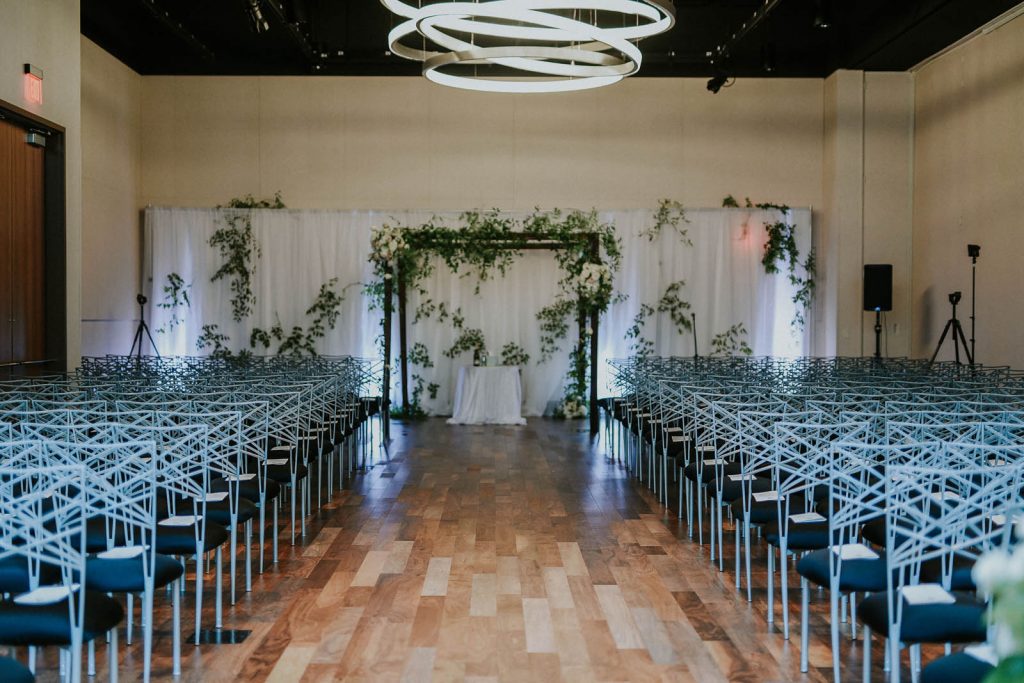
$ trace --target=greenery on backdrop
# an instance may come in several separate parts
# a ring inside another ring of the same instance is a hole
[[[176,271],[167,275],[167,284],[163,285],[164,300],[155,304],[160,308],[170,311],[171,317],[165,325],[155,330],[159,334],[169,332],[184,321],[178,315],[178,309],[183,306],[187,308],[191,304],[188,291],[191,287],[191,284],[186,285],[182,277]]]
[[[453,326],[460,332],[452,346],[442,353],[450,358],[472,350],[477,357],[486,355],[486,343],[479,329],[465,329],[461,312],[451,311],[431,298],[423,283],[434,272],[439,260],[454,274],[475,278],[474,292],[478,293],[483,282],[502,276],[528,246],[539,242],[552,244],[554,258],[562,273],[555,301],[536,314],[540,325],[541,363],[551,358],[567,335],[571,318],[588,319],[590,314],[604,312],[613,300],[612,277],[621,265],[621,243],[612,226],[601,222],[595,212],[536,211],[520,221],[496,210],[461,213],[459,227],[453,229],[435,217],[419,227],[382,226],[372,235],[370,260],[374,270],[374,278],[364,289],[374,308],[383,308],[386,284],[400,277],[407,291],[417,294],[419,302],[414,313],[412,324],[434,317],[441,323],[451,318]],[[584,324],[572,355],[563,400],[577,399],[586,403],[589,328]],[[596,239],[597,253],[593,250],[592,239]]]
[[[211,278],[211,283],[226,278],[230,279],[232,317],[235,322],[241,322],[252,314],[256,303],[256,297],[252,289],[256,261],[260,258],[261,249],[252,229],[252,209],[286,209],[278,191],[272,199],[256,199],[251,194],[232,199],[226,205],[216,207],[222,210],[221,223],[210,238],[209,245],[218,249],[222,262]],[[230,337],[215,323],[204,324],[196,342],[197,350],[209,350],[211,357],[239,361],[250,358],[257,349],[267,353],[276,344],[275,355],[317,356],[316,345],[337,323],[345,291],[337,292],[337,277],[323,283],[305,314],[311,321],[308,327],[296,324],[287,330],[278,318],[270,329],[255,328],[251,331],[248,348],[235,353],[230,348]],[[157,306],[171,311],[171,320],[157,332],[169,331],[182,322],[177,313],[179,307],[190,307],[189,287],[177,273],[170,273],[163,289],[165,297]]]
[[[752,354],[752,350],[747,343],[745,338],[747,333],[744,323],[737,323],[725,331],[713,337],[711,341],[711,356],[733,356],[740,354],[748,356]]]
[[[806,322],[806,312],[812,302],[816,286],[816,260],[814,250],[810,250],[801,265],[799,251],[796,241],[796,226],[786,220],[791,208],[786,205],[765,202],[756,204],[746,197],[744,208],[778,212],[779,218],[774,222],[765,224],[767,238],[763,248],[762,263],[766,273],[773,274],[781,272],[780,267],[784,268],[792,285],[797,288],[792,298],[796,308],[792,325],[798,329],[802,329]],[[722,206],[726,208],[740,208],[739,202],[730,194],[723,199]],[[803,276],[797,273],[798,266],[802,266]]]

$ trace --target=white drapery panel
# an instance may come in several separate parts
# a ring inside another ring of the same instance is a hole
[[[161,354],[197,355],[196,342],[204,324],[216,323],[231,339],[232,350],[246,349],[252,328],[268,329],[279,320],[285,330],[310,324],[305,314],[323,283],[334,277],[345,294],[338,323],[317,346],[320,353],[376,357],[382,311],[370,311],[360,285],[370,280],[372,271],[368,261],[371,228],[386,223],[416,227],[436,215],[458,226],[458,214],[406,211],[253,210],[253,232],[262,250],[252,282],[257,303],[253,315],[238,323],[231,319],[231,291],[227,278],[212,284],[209,279],[220,265],[221,255],[208,242],[224,212],[214,209],[148,208],[145,215],[145,270],[150,301],[148,315]],[[651,209],[600,212],[600,220],[613,224],[623,242],[623,261],[614,286],[629,298],[613,305],[602,318],[600,331],[599,392],[608,393],[606,359],[629,355],[631,340],[624,338],[643,302],[655,306],[671,282],[686,281],[679,297],[690,303],[696,316],[699,352],[709,354],[711,338],[739,322],[746,326],[748,343],[756,355],[799,355],[809,348],[810,318],[802,331],[792,328],[794,288],[785,273],[766,275],[761,260],[766,235],[763,224],[778,214],[747,209],[696,209],[687,211],[689,245],[670,227],[651,240],[643,234],[655,224]],[[434,302],[462,310],[466,328],[481,328],[492,356],[507,342],[516,342],[532,356],[523,374],[524,416],[541,415],[562,396],[570,346],[578,336],[574,319],[560,351],[541,365],[536,312],[556,299],[561,274],[550,251],[525,250],[503,277],[483,283],[475,295],[476,278],[450,273],[442,263],[422,285]],[[409,347],[418,341],[426,345],[435,367],[409,371],[439,385],[437,398],[421,397],[425,409],[435,414],[450,414],[458,368],[472,361],[468,354],[451,360],[441,355],[458,336],[449,320],[442,323],[433,318],[412,322],[420,295],[409,292]],[[642,330],[658,355],[693,355],[693,336],[677,332],[666,313],[649,317]],[[190,287],[191,306],[172,310],[159,307],[169,273],[178,273]],[[801,260],[810,248],[811,214],[809,209],[792,210]],[[398,364],[393,365],[393,400],[400,396]],[[397,358],[398,332],[396,315],[392,344]],[[183,323],[166,330],[174,313]]]

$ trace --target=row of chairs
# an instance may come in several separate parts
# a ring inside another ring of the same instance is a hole
[[[214,556],[214,627],[223,627],[223,564],[227,552],[231,605],[237,600],[238,562],[243,563],[245,591],[252,590],[252,543],[257,534],[258,571],[263,573],[268,540],[273,563],[278,559],[279,511],[287,497],[290,508],[289,542],[305,535],[308,518],[358,469],[372,464],[380,436],[371,419],[379,413],[380,400],[367,396],[377,385],[379,366],[357,358],[257,359],[231,364],[216,359],[84,358],[80,370],[67,376],[24,379],[0,383],[0,444],[3,448],[0,467],[30,474],[9,476],[23,483],[12,489],[11,498],[53,500],[54,487],[28,485],[37,469],[78,467],[84,471],[84,484],[63,487],[83,498],[75,526],[57,525],[65,542],[43,558],[27,550],[21,534],[4,532],[0,573],[0,591],[8,597],[0,605],[0,643],[28,647],[29,670],[35,670],[35,645],[61,645],[61,673],[70,680],[79,680],[81,643],[88,642],[88,673],[95,672],[95,638],[106,633],[111,681],[117,678],[117,625],[127,616],[127,641],[132,644],[135,595],[141,597],[144,681],[149,679],[151,667],[153,602],[157,590],[166,589],[172,601],[172,674],[181,673],[180,597],[186,589],[186,561],[194,561],[195,643],[201,641],[205,575]],[[60,587],[62,600],[22,616],[44,625],[36,632],[3,615],[39,591],[52,598]],[[81,619],[63,618],[64,606],[83,613]],[[49,542],[52,525],[35,530]],[[82,534],[71,539],[63,531],[80,527]],[[115,595],[126,596],[122,607]],[[53,567],[67,568],[58,576]]]
[[[808,670],[808,606],[812,584],[829,592],[834,677],[840,681],[842,623],[854,640],[862,633],[865,681],[871,678],[871,633],[885,637],[887,654],[882,665],[893,682],[901,676],[901,651],[907,650],[912,681],[922,672],[921,644],[938,643],[950,654],[951,644],[986,641],[986,596],[977,594],[970,571],[978,555],[1013,541],[1009,521],[1020,515],[1024,448],[1024,386],[1019,375],[1005,368],[976,368],[902,360],[882,362],[859,359],[707,359],[636,358],[611,362],[619,397],[603,400],[606,438],[613,454],[666,505],[675,506],[689,536],[708,546],[712,563],[725,570],[724,532],[731,527],[736,590],[753,599],[751,563],[756,551],[767,563],[767,620],[775,624],[777,582],[783,638],[790,636],[789,593],[792,572],[799,576],[801,597],[801,670]],[[966,680],[961,669],[951,678],[934,678],[954,664],[983,671],[991,665],[960,653],[924,669],[930,680]]]

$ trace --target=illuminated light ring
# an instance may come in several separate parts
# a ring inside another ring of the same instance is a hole
[[[485,3],[460,3],[478,6],[482,4],[507,6],[513,11],[523,9],[545,11],[560,10],[593,10],[635,16],[641,16],[649,19],[651,23],[604,29],[613,31],[628,39],[638,39],[658,34],[671,28],[676,20],[672,0],[490,0]],[[433,6],[457,3],[441,2],[430,3],[421,7],[411,5],[401,0],[381,0],[382,4],[393,13],[408,19],[415,19],[423,13],[431,14]]]
[[[461,89],[485,92],[517,94],[549,93],[578,91],[608,86],[623,80],[623,76],[585,78],[570,80],[563,79],[553,80],[498,80],[456,76],[433,69],[425,69],[423,75],[428,79],[438,84]]]
[[[599,46],[594,50],[584,46],[573,48],[537,46],[528,51],[507,53],[529,56],[505,58],[498,52],[478,52],[476,57],[463,56],[437,60],[447,53],[419,51],[414,56],[426,61],[433,59],[432,68],[458,63],[488,61],[522,71],[566,78],[625,76],[631,75],[639,70],[642,55],[637,47],[628,41],[611,35],[606,31],[576,20],[526,10],[518,13],[515,18],[536,23],[543,22],[553,27],[568,41],[589,41],[586,46]],[[395,30],[407,35],[416,30],[437,44],[450,49],[453,53],[478,51],[482,49],[446,34],[437,26],[446,26],[445,21],[451,15],[461,18],[466,10],[473,10],[477,15],[492,18],[505,18],[507,13],[499,7],[486,7],[472,3],[441,3],[431,6],[435,13],[406,23]],[[602,65],[595,67],[589,67],[545,61],[554,59],[568,62],[577,61]],[[604,54],[604,50],[616,50],[626,56],[625,60]],[[597,59],[584,53],[604,56]],[[399,50],[400,38],[399,45],[393,45],[393,50]]]
[[[599,50],[589,50],[579,46],[573,48],[545,46],[518,46],[510,53],[504,47],[481,48],[445,35],[436,27],[445,17],[436,15],[417,20],[417,29],[430,40],[452,50],[448,54],[433,55],[424,61],[433,60],[433,69],[460,62],[479,62],[483,60],[518,70],[567,78],[626,76],[637,73],[643,59],[640,50],[629,41],[608,35],[601,29],[566,18],[529,12],[523,15],[530,21],[544,21],[561,30],[575,31],[577,25],[587,30],[579,36],[603,47]],[[604,54],[604,50],[615,50],[625,56],[625,60]],[[581,66],[566,62],[581,61],[600,66]],[[484,12],[483,16],[495,16],[499,11]],[[451,5],[468,3],[446,3]]]
[[[451,31],[519,40],[546,40],[552,42],[580,42],[593,29],[604,31],[608,35],[628,40],[636,40],[666,31],[674,25],[674,14],[661,4],[661,0],[579,0],[575,3],[568,0],[491,0],[485,3],[459,2],[439,2],[426,5],[420,10],[397,0],[382,0],[383,4],[394,13],[411,19],[393,28],[389,35],[390,49],[394,54],[415,61],[422,61],[441,53],[416,48],[402,43],[403,39],[417,32],[416,23],[423,18],[442,15],[451,17],[442,28]],[[578,20],[547,14],[540,10],[563,9],[576,9],[614,12],[647,18],[649,23],[629,26],[601,28]],[[533,15],[535,21],[526,18],[526,12],[538,12],[546,17],[540,25],[549,24],[547,18],[554,17],[574,22],[574,29],[554,29],[465,20],[457,15],[484,15],[483,7],[488,9],[487,16],[512,21],[524,21],[536,23],[537,15]],[[595,42],[578,46],[584,49],[605,49]],[[448,49],[458,49],[450,45]]]
[[[479,48],[435,55],[424,62],[424,73],[455,65],[497,64],[537,74],[566,78],[591,78],[626,77],[639,70],[639,64],[631,61],[621,62],[610,55],[567,48],[558,48],[543,46],[516,46],[507,47]],[[593,66],[582,66],[576,62],[589,63]],[[487,77],[472,77],[477,81]],[[609,65],[606,60],[614,60]]]
[[[400,0],[381,0],[385,7],[408,20],[395,27],[388,36],[393,54],[424,63],[423,75],[435,83],[466,89],[496,92],[524,93],[573,91],[605,86],[638,72],[642,58],[639,48],[628,42],[669,30],[675,21],[671,0],[492,0],[485,2],[437,2],[416,8]],[[592,10],[616,13],[645,19],[646,23],[634,20],[634,25],[604,28],[588,22],[549,13],[553,9]],[[458,65],[493,64],[507,67],[518,73],[510,79],[459,75],[445,72],[445,67]],[[452,33],[503,39],[536,41],[542,45],[522,46],[477,47],[460,39]],[[417,32],[449,53],[420,49],[402,42]],[[537,79],[537,74],[554,78]],[[502,23],[480,19],[497,19]]]

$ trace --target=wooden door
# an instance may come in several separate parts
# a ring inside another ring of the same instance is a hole
[[[45,359],[45,329],[44,172],[44,149],[27,144],[25,138],[26,130],[0,121],[0,293],[0,319],[6,322],[0,323],[0,362],[36,361]]]

